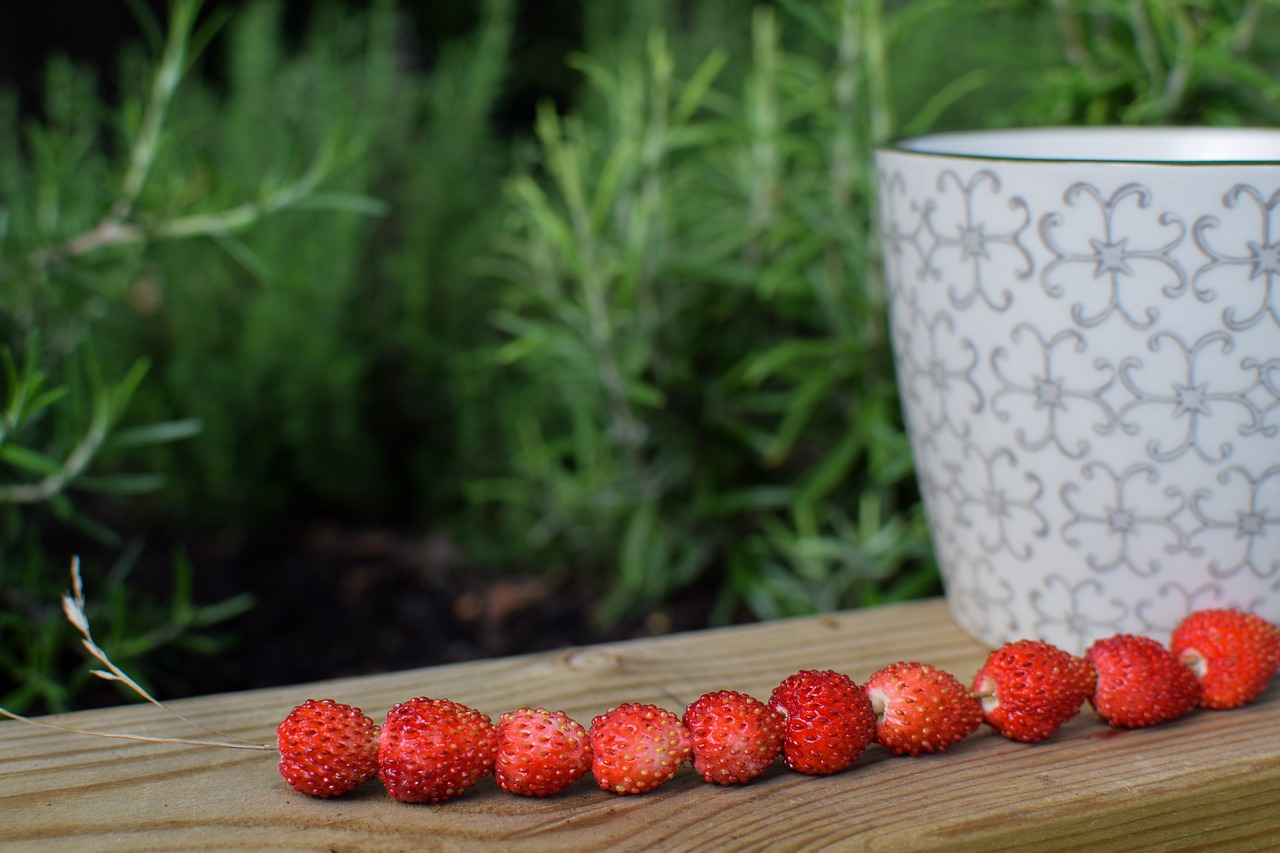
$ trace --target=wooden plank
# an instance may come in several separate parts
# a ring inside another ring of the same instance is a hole
[[[1274,684],[1257,704],[1231,712],[1203,712],[1151,730],[1112,731],[1087,710],[1047,744],[1020,745],[983,731],[944,754],[918,758],[894,757],[874,745],[848,773],[815,779],[792,773],[780,764],[752,785],[728,789],[706,784],[689,769],[651,794],[624,798],[598,791],[589,777],[560,796],[537,801],[502,794],[488,778],[461,800],[436,806],[395,804],[375,782],[342,800],[318,801],[295,794],[278,778],[271,753],[106,740],[0,722],[0,848],[6,851],[259,849],[362,850],[814,849],[829,846],[872,850],[1137,849],[1274,849],[1280,841],[1280,684]],[[835,668],[862,682],[877,668],[902,658],[929,661],[967,680],[980,665],[987,651],[955,628],[941,601],[928,602],[346,680],[186,700],[174,705],[205,725],[257,741],[270,741],[277,721],[304,698],[328,696],[359,705],[376,718],[395,702],[418,695],[447,696],[494,715],[523,704],[562,708],[583,722],[621,701],[650,701],[677,711],[706,690],[732,688],[765,697],[780,679],[801,668]],[[64,724],[161,736],[190,736],[189,727],[150,707],[129,706],[66,716]]]

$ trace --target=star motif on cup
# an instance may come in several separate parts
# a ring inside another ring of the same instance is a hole
[[[1246,241],[1246,245],[1249,251],[1252,264],[1252,269],[1250,273],[1250,280],[1280,274],[1280,243],[1269,243],[1265,244],[1254,241]]]
[[[1208,393],[1208,383],[1200,383],[1196,385],[1173,383],[1172,387],[1175,400],[1173,416],[1177,418],[1192,414],[1205,415],[1210,414],[1207,403]]]
[[[958,226],[959,237],[958,242],[962,258],[966,260],[973,259],[989,259],[990,255],[987,249],[983,223],[978,223],[971,226]]]
[[[966,412],[981,411],[985,403],[972,375],[978,361],[973,342],[955,335],[955,320],[945,308],[928,317],[915,302],[903,297],[894,308],[894,321],[900,339],[911,342],[898,353],[897,364],[900,386],[904,396],[918,403],[922,417],[916,427],[920,433],[933,433],[945,428],[958,436],[965,435]]]
[[[1243,239],[1232,252],[1218,247],[1211,238],[1211,232],[1222,224],[1218,215],[1200,216],[1193,227],[1193,237],[1197,246],[1210,259],[1192,276],[1192,289],[1203,302],[1210,302],[1221,298],[1228,303],[1222,313],[1223,323],[1232,330],[1248,329],[1267,318],[1280,326],[1280,242],[1274,238],[1280,226],[1280,188],[1267,197],[1257,187],[1242,184],[1232,187],[1222,198],[1223,209],[1256,211],[1259,239]],[[1222,239],[1230,240],[1242,231],[1241,226],[1225,229]],[[1243,278],[1224,274],[1236,269],[1248,271]]]
[[[1280,533],[1280,516],[1272,513],[1273,502],[1280,496],[1280,464],[1276,464],[1257,474],[1242,465],[1232,465],[1222,470],[1216,477],[1218,486],[1198,489],[1191,497],[1188,508],[1201,525],[1189,536],[1198,551],[1213,555],[1208,570],[1214,578],[1226,578],[1247,572],[1259,578],[1280,578],[1280,546],[1269,534]]]
[[[1019,424],[1015,436],[1020,446],[1028,450],[1038,450],[1052,443],[1069,458],[1081,458],[1089,449],[1089,426],[1095,435],[1106,434],[1115,424],[1115,414],[1102,395],[1115,383],[1115,371],[1107,364],[1094,360],[1089,367],[1094,373],[1092,385],[1066,358],[1088,352],[1088,345],[1084,335],[1073,329],[1063,330],[1047,341],[1030,323],[1021,323],[1010,334],[1010,346],[995,347],[991,356],[992,371],[1003,386],[992,398],[992,410],[1001,421],[1014,421]],[[1084,415],[1085,404],[1097,414],[1091,425]],[[1032,436],[1033,426],[1040,433]]]
[[[1122,238],[1115,242],[1105,242],[1090,238],[1089,243],[1093,249],[1097,265],[1094,274],[1094,278],[1100,278],[1105,274],[1133,275],[1133,270],[1127,259],[1128,247],[1128,238]]]
[[[1202,364],[1211,358],[1229,355],[1235,345],[1230,334],[1218,330],[1190,344],[1172,332],[1162,331],[1152,335],[1147,348],[1154,353],[1168,346],[1181,357],[1183,379],[1169,382],[1165,389],[1146,387],[1142,374],[1148,364],[1138,357],[1126,358],[1119,368],[1120,381],[1134,397],[1119,409],[1120,422],[1126,431],[1135,434],[1143,431],[1134,418],[1150,407],[1168,407],[1170,419],[1182,423],[1182,439],[1173,441],[1153,438],[1147,442],[1147,451],[1152,460],[1163,461],[1177,458],[1187,452],[1196,452],[1205,462],[1218,463],[1229,457],[1236,450],[1231,442],[1211,439],[1203,434],[1204,421],[1212,415],[1210,403],[1239,412],[1236,434],[1243,438],[1256,434],[1271,435],[1277,428],[1266,423],[1267,411],[1257,400],[1267,393],[1266,366],[1253,359],[1245,359],[1232,366],[1236,369],[1235,381],[1230,377],[1215,376],[1215,386],[1201,380]],[[1221,413],[1214,420],[1228,417]]]
[[[1055,378],[1037,376],[1032,379],[1034,387],[1033,391],[1035,408],[1061,408],[1063,404],[1065,378],[1061,377]]]
[[[990,560],[984,557],[973,557],[959,547],[939,551],[939,566],[948,589],[948,599],[957,615],[958,621],[980,635],[993,632],[1014,640],[1018,627],[1009,612],[1009,605],[1014,601],[1014,593],[1008,581],[996,574]]]
[[[1186,537],[1176,521],[1186,503],[1175,490],[1165,489],[1162,498],[1167,503],[1163,511],[1150,503],[1150,486],[1159,483],[1159,470],[1152,464],[1136,464],[1118,473],[1102,462],[1090,461],[1082,467],[1080,481],[1063,484],[1059,499],[1074,516],[1061,526],[1062,539],[1072,548],[1089,549],[1084,561],[1093,572],[1107,573],[1122,567],[1138,577],[1149,577],[1159,573],[1162,564],[1158,553],[1175,554],[1186,550]],[[1143,502],[1132,494],[1146,485],[1147,499]]]
[[[949,389],[951,372],[943,360],[935,357],[928,361],[923,372],[932,387],[941,393],[945,393]]]
[[[981,502],[986,510],[988,515],[994,518],[1006,518],[1010,516],[1008,500],[1003,489],[987,489],[982,493]]]
[[[1133,531],[1136,520],[1135,513],[1131,509],[1119,507],[1108,507],[1103,510],[1107,526],[1112,533],[1128,534]]]
[[[987,554],[1006,551],[1019,559],[1027,559],[1033,552],[1032,542],[1047,535],[1048,523],[1037,505],[1043,496],[1043,485],[1037,476],[1023,468],[1016,454],[1006,449],[998,449],[987,455],[971,442],[964,447],[962,463],[958,464],[951,485],[958,521],[978,528],[977,541]]]
[[[1176,296],[1187,287],[1187,275],[1173,253],[1185,239],[1186,229],[1181,219],[1167,211],[1155,217],[1159,229],[1151,228],[1152,235],[1163,229],[1170,233],[1166,243],[1145,247],[1132,245],[1131,236],[1118,233],[1125,223],[1135,222],[1130,206],[1144,216],[1154,200],[1150,189],[1135,183],[1125,184],[1108,196],[1091,183],[1072,184],[1062,196],[1068,210],[1045,213],[1038,222],[1041,240],[1056,258],[1045,266],[1040,275],[1042,289],[1056,299],[1070,293],[1082,296],[1071,308],[1072,319],[1082,326],[1096,326],[1117,315],[1134,328],[1149,328],[1159,317],[1149,290],[1156,287],[1166,297]],[[1086,229],[1093,227],[1089,207],[1096,206],[1102,214],[1102,235],[1089,237]],[[1078,278],[1072,282],[1073,270],[1085,265],[1092,266],[1091,286],[1086,289]],[[1134,269],[1140,263],[1150,272]],[[1103,282],[1102,291],[1092,282]]]
[[[1265,529],[1269,522],[1268,514],[1265,510],[1247,512],[1236,510],[1237,520],[1235,538],[1239,539],[1248,537],[1265,536]]]
[[[916,240],[924,252],[925,265],[931,279],[944,279],[943,269],[947,269],[948,296],[954,308],[965,309],[979,300],[995,311],[1005,311],[1012,302],[1012,294],[1007,286],[1010,281],[1030,279],[1034,268],[1031,254],[1021,242],[1022,234],[1030,224],[1031,217],[1025,201],[1018,196],[1004,197],[999,177],[991,170],[981,170],[964,177],[951,169],[938,175],[937,195],[921,206],[923,231],[932,237],[932,243],[924,248],[923,234]],[[949,253],[958,253],[958,263],[945,260]]]

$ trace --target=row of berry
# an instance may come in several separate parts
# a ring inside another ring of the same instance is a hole
[[[730,786],[754,780],[781,756],[788,767],[804,774],[823,775],[846,770],[873,741],[897,754],[915,755],[942,751],[976,731],[984,722],[1003,736],[1026,743],[1048,739],[1089,701],[1100,718],[1116,728],[1149,726],[1184,715],[1198,706],[1220,709],[1239,707],[1257,698],[1280,667],[1280,628],[1253,614],[1219,608],[1193,613],[1174,631],[1169,648],[1149,638],[1122,634],[1095,642],[1081,659],[1040,640],[1016,640],[992,652],[968,688],[948,672],[918,662],[899,662],[878,671],[862,686],[837,671],[803,670],[781,681],[767,703],[737,691],[711,691],[688,706],[682,717],[652,704],[624,703],[595,718],[588,730],[561,711],[524,708],[501,715],[495,724],[483,713],[447,699],[415,698],[394,706],[380,727],[357,708],[330,700],[310,700],[294,709],[276,730],[281,774],[295,790],[318,797],[340,796],[378,775],[391,797],[403,802],[440,802],[457,797],[492,771],[499,789],[524,796],[554,795],[590,772],[601,789],[622,794],[644,793],[667,781],[688,761],[709,782]]]

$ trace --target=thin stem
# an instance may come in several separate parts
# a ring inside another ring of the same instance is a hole
[[[844,0],[841,10],[833,86],[835,128],[832,137],[830,152],[831,198],[837,210],[845,210],[851,201],[854,169],[858,158],[856,131],[858,67],[860,57],[858,0]]]
[[[94,405],[93,416],[88,430],[58,470],[33,483],[17,485],[0,486],[0,503],[27,504],[43,502],[62,492],[68,484],[81,474],[93,459],[107,437],[112,417],[112,413],[106,394],[100,394]]]
[[[189,44],[197,13],[204,0],[175,0],[165,49],[155,76],[146,110],[130,153],[129,166],[122,182],[121,194],[108,213],[93,227],[54,247],[36,251],[30,258],[35,269],[45,269],[60,261],[89,254],[108,247],[201,236],[223,235],[248,228],[267,216],[300,203],[313,193],[332,171],[340,155],[333,140],[319,153],[306,172],[298,180],[265,194],[262,198],[219,211],[177,217],[146,224],[130,221],[136,203],[156,161],[166,114],[186,68]]]
[[[1176,45],[1176,55],[1174,63],[1166,78],[1161,105],[1161,116],[1168,119],[1180,106],[1190,83],[1192,67],[1192,58],[1195,48],[1196,34],[1194,26],[1183,10],[1175,8],[1172,12]]]
[[[158,154],[160,135],[169,106],[185,71],[187,49],[195,18],[202,0],[178,0],[173,5],[169,30],[164,51],[154,79],[146,110],[131,150],[129,167],[122,182],[120,197],[112,208],[112,216],[118,220],[125,220],[132,211],[133,206],[144,187]]]
[[[870,142],[872,146],[884,144],[889,141],[893,132],[894,122],[888,92],[888,66],[883,25],[883,0],[865,0],[863,8],[864,13],[862,23],[863,50],[865,55],[870,121]]]
[[[106,671],[93,670],[92,674],[104,680],[120,682],[145,701],[195,727],[209,733],[244,743],[251,743],[244,739],[228,733],[212,729],[192,720],[154,697],[112,661],[104,650],[97,645],[92,636],[86,609],[78,557],[72,559],[71,570],[72,591],[62,597],[62,608],[68,621],[82,636],[82,645],[90,655],[106,667]],[[212,745],[232,745],[219,742]],[[261,745],[253,744],[254,748],[262,748]],[[119,737],[128,737],[123,735],[113,735]],[[179,742],[192,743],[184,740]]]
[[[1157,100],[1162,106],[1167,99],[1167,79],[1157,40],[1146,7],[1146,0],[1130,0],[1130,22],[1139,55],[1151,89],[1159,91],[1160,96]]]
[[[1065,57],[1070,64],[1082,70],[1088,77],[1092,72],[1089,54],[1084,42],[1083,28],[1071,7],[1070,0],[1053,0],[1053,8],[1058,31],[1062,40]]]
[[[1230,45],[1232,53],[1238,56],[1248,51],[1252,43],[1262,11],[1262,0],[1247,0],[1235,25],[1234,32]]]
[[[164,743],[200,746],[209,746],[260,751],[269,751],[275,748],[269,745],[245,741],[239,742],[231,742],[149,736],[126,733],[83,729],[65,726],[23,716],[0,707],[0,716],[19,722],[67,733],[93,736],[111,739],[120,739],[150,743]]]
[[[249,202],[219,211],[183,216],[157,222],[149,226],[126,223],[112,217],[103,220],[91,229],[39,254],[34,262],[37,267],[49,267],[54,261],[79,257],[109,247],[148,242],[227,234],[246,229],[268,216],[298,204],[312,194],[327,175],[331,167],[332,157],[322,154],[300,179],[267,195],[259,201]]]
[[[657,258],[662,250],[652,251],[667,239],[660,218],[664,188],[664,159],[666,155],[670,115],[670,89],[674,74],[674,61],[664,39],[655,33],[650,37],[649,46],[650,76],[648,121],[643,133],[639,162],[641,172],[638,195],[631,204],[633,247],[628,247],[632,260],[628,265],[634,280],[634,297],[643,335],[654,336],[660,321],[659,301],[655,285]],[[655,370],[662,372],[664,357],[661,347],[654,347],[652,355]]]
[[[777,83],[779,77],[778,56],[778,35],[775,16],[771,9],[761,6],[756,9],[752,22],[752,34],[754,67],[748,83],[747,111],[751,135],[748,219],[749,240],[745,248],[746,258],[753,266],[758,263],[763,250],[761,241],[773,210],[778,187],[779,156],[778,139],[780,125]]]
[[[213,729],[196,722],[156,699],[115,664],[93,639],[85,607],[85,600],[78,556],[71,563],[71,591],[62,598],[63,612],[68,621],[82,635],[82,644],[89,654],[105,666],[107,671],[94,670],[91,674],[108,681],[116,681],[124,684],[140,697],[152,705],[203,731],[232,740],[224,741],[150,736],[75,728],[26,717],[0,707],[0,716],[35,726],[68,733],[152,743],[166,743],[264,751],[274,750],[271,745],[253,742],[235,735]]]
[[[597,370],[612,420],[610,434],[623,448],[633,470],[640,470],[637,451],[644,438],[643,429],[634,416],[626,394],[626,382],[615,351],[616,335],[608,308],[608,282],[597,257],[599,246],[582,182],[580,150],[568,139],[552,109],[548,108],[541,113],[538,130],[569,214],[578,254],[578,275],[586,321],[584,335],[597,361]]]
[[[857,98],[861,52],[858,0],[844,0],[841,7],[832,92],[835,121],[829,153],[830,195],[836,216],[848,216],[859,177],[865,179],[857,170],[865,167],[864,148],[859,144]],[[819,280],[819,285],[829,292],[831,287],[848,287],[844,241],[833,235],[825,250],[825,277]],[[839,334],[849,333],[848,315],[840,311],[832,311],[828,316]],[[867,277],[866,282],[869,289],[875,286],[873,277]],[[874,232],[870,232],[867,240],[874,241]],[[867,221],[874,228],[873,217]]]

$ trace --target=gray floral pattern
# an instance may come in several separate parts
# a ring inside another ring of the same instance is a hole
[[[1031,591],[1031,606],[1037,617],[1030,631],[1037,636],[1052,636],[1057,644],[1068,648],[1079,649],[1085,647],[1093,638],[1124,631],[1130,608],[1122,601],[1108,593],[1105,585],[1095,578],[1087,577],[1073,584],[1060,575],[1052,574],[1046,578],[1043,587]]]
[[[1189,536],[1196,545],[1196,554],[1210,554],[1208,566],[1211,575],[1216,578],[1229,578],[1245,570],[1260,578],[1273,579],[1280,585],[1280,557],[1267,548],[1269,536],[1280,534],[1280,462],[1255,476],[1242,466],[1229,466],[1217,475],[1218,488],[1203,488],[1192,494],[1189,508],[1200,525]]]
[[[1073,215],[1088,206],[1081,199],[1091,200],[1098,208],[1101,229],[1071,228],[1067,212],[1050,212],[1041,217],[1039,229],[1042,239],[1054,256],[1041,275],[1041,283],[1051,296],[1060,297],[1069,289],[1075,292],[1088,292],[1096,287],[1079,287],[1079,282],[1062,283],[1060,279],[1064,267],[1092,267],[1092,280],[1103,285],[1096,306],[1084,301],[1074,302],[1071,311],[1073,320],[1081,326],[1096,326],[1116,313],[1135,328],[1148,328],[1158,319],[1159,311],[1144,294],[1143,290],[1162,286],[1167,297],[1175,297],[1187,287],[1186,275],[1171,253],[1183,240],[1186,228],[1176,215],[1165,211],[1155,216],[1158,227],[1150,229],[1156,240],[1168,238],[1165,242],[1147,246],[1139,245],[1139,239],[1122,233],[1121,221],[1126,202],[1130,202],[1140,212],[1152,206],[1151,192],[1138,184],[1125,184],[1105,198],[1096,186],[1078,182],[1067,189],[1063,202]],[[1083,245],[1072,248],[1066,246],[1074,238]]]
[[[902,357],[897,362],[900,385],[904,394],[913,400],[921,428],[930,434],[944,428],[961,437],[967,433],[969,416],[980,411],[983,405],[982,394],[973,381],[972,374],[977,363],[978,353],[972,342],[957,335],[955,321],[950,312],[943,310],[925,316],[915,304],[908,304],[906,312],[909,321],[898,332],[905,344]]]
[[[1280,189],[1266,197],[1255,187],[1241,184],[1233,187],[1223,196],[1223,207],[1229,210],[1236,208],[1246,201],[1257,207],[1258,219],[1253,228],[1238,228],[1229,233],[1237,244],[1237,252],[1220,250],[1210,238],[1210,231],[1221,229],[1222,223],[1219,216],[1211,214],[1199,217],[1194,228],[1194,238],[1197,245],[1210,260],[1195,273],[1192,285],[1197,295],[1205,302],[1211,302],[1224,292],[1229,293],[1234,303],[1222,311],[1223,323],[1231,330],[1247,329],[1267,319],[1280,325],[1280,217],[1276,214],[1280,203]],[[1246,276],[1243,287],[1216,289],[1208,285],[1211,278],[1223,270]]]
[[[1015,354],[1004,345],[992,349],[991,366],[1000,384],[991,401],[996,417],[1003,422],[1011,422],[1014,411],[1036,424],[1032,430],[1020,426],[1014,431],[1018,447],[1036,452],[1052,442],[1064,456],[1079,459],[1089,451],[1088,437],[1072,435],[1073,427],[1088,426],[1094,434],[1104,435],[1111,430],[1116,420],[1116,415],[1103,397],[1115,381],[1115,371],[1106,362],[1094,362],[1089,368],[1073,370],[1059,366],[1064,349],[1082,353],[1088,349],[1085,337],[1074,329],[1061,329],[1048,341],[1032,323],[1021,323],[1011,331],[1011,341],[1016,345],[1027,339],[1036,343],[1035,351]],[[1079,411],[1080,407],[1094,409],[1095,420],[1086,425],[1088,418]],[[1008,396],[1024,398],[1016,401],[1001,402]]]
[[[1175,332],[1161,331],[1150,336],[1146,347],[1156,353],[1167,346],[1177,353],[1178,366],[1155,370],[1163,387],[1145,388],[1137,376],[1148,364],[1141,358],[1126,358],[1120,368],[1121,380],[1134,397],[1121,409],[1120,418],[1124,429],[1131,434],[1140,434],[1141,427],[1127,416],[1141,408],[1155,407],[1161,410],[1157,417],[1177,424],[1177,441],[1166,443],[1154,437],[1147,444],[1147,452],[1155,461],[1168,461],[1192,451],[1209,463],[1221,462],[1233,453],[1234,445],[1229,436],[1216,443],[1213,437],[1224,432],[1210,427],[1223,423],[1241,437],[1257,433],[1274,438],[1277,428],[1263,421],[1264,405],[1254,401],[1267,397],[1256,393],[1265,386],[1262,363],[1251,357],[1206,368],[1204,362],[1214,355],[1230,356],[1236,346],[1232,336],[1224,332],[1210,332],[1191,345]]]
[[[1167,184],[1170,167],[1151,166],[1093,174],[1080,164],[1056,188],[1042,179],[1046,163],[988,161],[880,152],[881,230],[898,374],[922,491],[952,610],[963,626],[990,645],[1033,634],[1079,652],[1095,637],[1124,630],[1162,636],[1193,608],[1243,606],[1280,620],[1280,168],[1270,167],[1271,187],[1241,177],[1239,166],[1203,166],[1175,190]]]
[[[1162,567],[1161,554],[1175,554],[1184,549],[1185,537],[1176,520],[1187,502],[1174,490],[1166,490],[1158,496],[1135,496],[1135,491],[1159,482],[1160,475],[1155,465],[1139,462],[1120,472],[1113,471],[1103,462],[1091,461],[1081,467],[1079,480],[1064,483],[1060,491],[1061,500],[1071,514],[1061,528],[1063,537],[1068,545],[1083,552],[1085,562],[1094,573],[1107,573],[1122,567],[1136,576],[1147,577],[1158,574]],[[1092,482],[1102,488],[1087,489]]]

